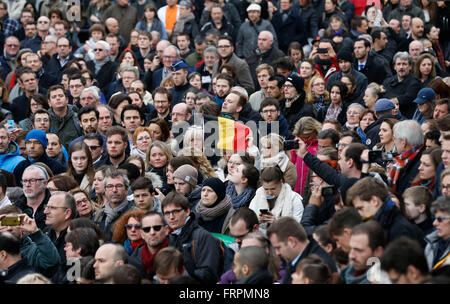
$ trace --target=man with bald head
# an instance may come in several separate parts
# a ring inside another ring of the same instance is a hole
[[[96,281],[106,284],[113,284],[113,277],[114,269],[117,267],[128,263],[128,255],[125,249],[122,245],[109,243],[105,244],[98,248],[95,255],[95,262],[93,266],[95,273],[95,277]]]
[[[418,57],[419,57],[421,52],[424,50],[424,46],[423,45],[420,41],[416,40],[413,40],[409,45],[409,51],[408,51],[412,58],[414,63],[416,62]]]
[[[110,46],[107,42],[103,40],[99,40],[95,45],[94,50],[94,59],[87,62],[86,64],[88,69],[94,73],[94,78],[98,81],[98,85],[101,90],[103,94],[107,95],[107,91],[110,83],[113,82],[113,78],[117,69],[117,63],[111,60],[109,56]]]
[[[120,22],[120,27],[118,33],[114,34],[120,34],[127,42],[130,41],[130,34],[131,30],[135,28],[135,26],[138,21],[138,16],[137,9],[133,6],[129,4],[129,0],[117,0],[117,3],[110,5],[102,15],[102,22],[106,22],[107,18],[113,17]]]
[[[415,17],[411,20],[409,28],[411,33],[409,37],[402,40],[399,44],[399,45],[398,49],[402,51],[408,51],[409,46],[411,42],[415,40],[419,40],[423,38],[424,30],[424,24],[423,20],[417,17]]]

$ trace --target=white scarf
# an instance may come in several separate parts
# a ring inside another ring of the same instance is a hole
[[[269,158],[261,158],[261,163],[263,168],[266,167],[273,167],[277,165],[278,165],[283,173],[286,171],[287,166],[289,162],[289,158],[288,157],[284,151],[282,151],[273,157]]]

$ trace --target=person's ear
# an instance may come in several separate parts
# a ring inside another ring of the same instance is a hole
[[[426,205],[424,204],[420,204],[419,207],[419,212],[422,213],[420,214],[425,213],[426,209]]]
[[[370,199],[369,204],[373,205],[375,208],[379,208],[382,204],[383,202],[378,197],[374,196],[373,195]]]
[[[384,250],[382,246],[378,246],[375,250],[374,252],[374,256],[378,257],[382,257],[381,256]]]
[[[349,238],[351,237],[352,229],[350,228],[343,228],[343,234],[345,234]]]
[[[259,230],[259,224],[255,224],[252,229],[253,232],[258,232]]]

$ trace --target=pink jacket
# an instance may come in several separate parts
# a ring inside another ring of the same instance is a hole
[[[295,186],[294,191],[302,195],[306,182],[309,169],[309,168],[304,162],[302,158],[298,157],[295,151],[291,149],[291,162],[294,163],[297,169],[297,181]],[[317,153],[318,147],[318,141],[316,140],[312,140],[308,146],[308,152],[314,155],[318,154]]]

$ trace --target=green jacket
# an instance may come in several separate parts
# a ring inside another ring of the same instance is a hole
[[[57,249],[53,243],[48,236],[44,234],[41,230],[36,231],[36,232],[22,238],[20,245],[21,256],[27,259],[28,265],[32,267],[38,271],[42,271],[50,268],[59,264],[60,262],[60,256]]]
[[[68,109],[67,113],[64,117],[60,117],[56,115],[52,109],[49,110],[50,116],[50,128],[53,129],[56,134],[58,134],[60,141],[65,147],[67,150],[71,141],[77,138],[82,135],[81,130],[77,116],[77,115],[72,109],[72,105],[68,105]]]

